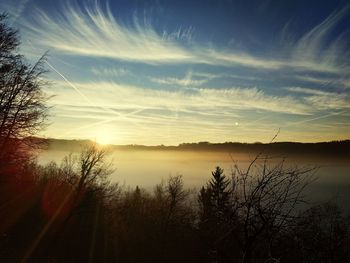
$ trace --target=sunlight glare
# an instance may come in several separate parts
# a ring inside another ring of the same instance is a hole
[[[111,144],[112,137],[110,133],[106,130],[99,130],[96,132],[96,136],[95,139],[98,144],[102,145],[106,145]]]

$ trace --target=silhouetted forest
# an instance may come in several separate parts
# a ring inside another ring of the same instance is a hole
[[[129,188],[109,181],[109,176],[115,168],[108,161],[108,151],[100,146],[87,143],[79,155],[68,155],[59,163],[52,162],[46,165],[40,165],[36,162],[34,152],[43,142],[34,137],[45,125],[48,112],[47,99],[42,90],[45,71],[44,67],[45,55],[33,67],[18,53],[19,39],[17,31],[7,25],[4,13],[0,18],[0,212],[0,262],[251,262],[350,262],[349,217],[332,202],[309,207],[303,194],[314,180],[315,167],[288,167],[283,160],[271,163],[270,150],[291,147],[288,143],[270,144],[266,147],[259,144],[182,144],[180,148],[205,148],[210,150],[222,147],[242,147],[257,154],[246,169],[241,169],[239,164],[233,163],[233,170],[228,173],[217,166],[207,173],[208,182],[196,191],[185,187],[181,176],[174,176],[154,186],[153,191],[147,191],[140,186]],[[348,155],[349,141],[307,145],[315,151],[322,148],[342,149]],[[305,148],[297,149],[299,144],[292,144],[298,152]]]
[[[133,145],[112,145],[108,147],[112,150],[151,151],[203,151],[216,152],[239,153],[244,153],[257,154],[262,151],[266,151],[272,154],[278,154],[320,156],[343,158],[350,158],[350,140],[344,140],[342,141],[321,142],[313,143],[283,142],[259,143],[242,143],[236,142],[214,143],[207,142],[189,143],[183,143],[176,146],[169,146],[161,145],[155,146]],[[88,140],[75,140],[53,139],[45,139],[45,149],[52,150],[76,151],[81,149],[82,146],[94,144],[93,142]],[[36,138],[32,139],[41,141],[44,139]]]
[[[313,168],[285,168],[282,162],[269,167],[267,158],[260,157],[246,171],[241,171],[238,166],[233,174],[225,176],[223,170],[218,167],[208,177],[208,183],[198,191],[185,189],[181,176],[171,177],[155,186],[153,191],[147,191],[139,187],[132,189],[108,182],[108,175],[112,170],[111,164],[106,163],[106,152],[95,145],[84,149],[79,156],[68,155],[60,164],[52,163],[42,166],[30,161],[14,165],[1,165],[1,260],[7,262],[215,262],[267,262],[265,260],[285,262],[347,262],[349,255],[349,220],[335,204],[327,203],[305,208],[303,190],[312,180]]]

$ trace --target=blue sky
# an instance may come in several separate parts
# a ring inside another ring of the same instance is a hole
[[[278,141],[321,141],[349,139],[350,131],[350,5],[345,1],[284,1],[276,0],[254,1],[160,1],[74,1],[6,0],[0,2],[0,8],[9,13],[12,25],[20,29],[22,43],[21,51],[31,61],[35,61],[48,49],[49,55],[47,67],[50,71],[47,76],[52,84],[44,89],[50,95],[54,95],[49,102],[51,109],[50,125],[42,135],[47,137],[75,139],[84,138],[117,144],[175,145],[184,142],[209,141],[214,142],[237,141],[248,142],[269,141],[280,128]]]

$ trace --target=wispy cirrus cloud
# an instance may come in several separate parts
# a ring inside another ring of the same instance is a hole
[[[326,77],[325,79],[324,77],[322,78],[318,77],[318,78],[312,76],[306,75],[296,75],[295,78],[296,80],[300,80],[304,82],[311,83],[313,83],[321,85],[326,85],[336,81],[338,79],[334,78]]]
[[[333,86],[343,90],[349,88],[350,88],[350,78],[347,77],[345,73],[342,77],[342,75],[324,76],[320,76],[316,77],[312,76],[305,74],[307,75],[295,75],[294,78],[295,80],[304,82],[308,84],[312,84],[316,85],[320,88],[328,86]]]
[[[104,57],[132,61],[143,61],[147,63],[185,61],[191,58],[191,54],[187,52],[171,40],[164,36],[160,36],[149,24],[141,25],[135,16],[133,27],[122,26],[115,18],[107,5],[105,12],[96,3],[93,7],[87,5],[83,8],[67,3],[66,7],[62,7],[62,13],[55,16],[49,15],[41,10],[37,10],[37,12],[34,24],[27,24],[32,39],[40,38],[40,44],[69,54],[76,54],[84,56]]]
[[[342,110],[350,108],[350,98],[349,94],[332,92],[328,92],[326,91],[307,88],[297,87],[288,87],[287,90],[291,92],[303,94],[308,95],[302,98],[310,105],[319,110]]]
[[[291,92],[305,94],[309,95],[326,96],[331,96],[335,94],[333,93],[320,90],[313,89],[302,87],[286,87],[285,89]]]
[[[198,73],[190,71],[183,78],[171,77],[160,78],[150,77],[150,79],[152,82],[164,85],[173,85],[185,87],[194,87],[201,86],[206,83],[210,80],[222,76],[222,75],[217,74],[219,75],[204,73]]]
[[[95,76],[100,77],[118,77],[128,75],[132,74],[131,73],[130,71],[124,68],[108,67],[93,67],[92,66],[91,71]]]
[[[338,23],[350,13],[350,5],[348,5],[343,8],[330,14],[325,20],[308,32],[300,39],[297,42],[293,51],[293,56],[296,61],[312,61],[320,63],[321,66],[328,65],[335,65],[346,62],[347,65],[337,65],[340,66],[345,66],[349,67],[349,61],[344,61],[344,58],[349,58],[350,52],[346,47],[350,44],[349,35],[349,30],[342,33],[331,42],[329,42],[329,37]]]
[[[93,105],[102,107],[114,109],[126,108],[131,109],[144,108],[149,109],[174,111],[207,112],[216,112],[219,114],[226,112],[231,115],[233,111],[250,110],[263,110],[267,112],[274,112],[303,115],[308,115],[314,112],[312,108],[292,96],[276,96],[265,94],[263,91],[256,88],[246,88],[232,87],[225,89],[200,88],[192,89],[191,88],[176,90],[159,90],[120,84],[109,82],[89,82],[87,83],[73,83],[85,96],[91,98]],[[59,95],[52,99],[52,103],[59,105],[66,105],[87,106],[85,100],[76,101],[75,90],[68,87],[65,83],[57,84],[66,90]],[[294,107],[286,107],[286,105],[291,105]],[[98,91],[98,96],[95,95]]]
[[[333,93],[303,88],[293,87],[286,88],[289,92],[297,94],[301,93],[308,96],[304,97],[294,96],[276,96],[270,95],[256,88],[249,88],[231,87],[226,89],[192,88],[173,90],[158,90],[103,81],[96,82],[76,82],[72,83],[86,96],[92,98],[90,102],[77,99],[76,92],[64,82],[55,83],[62,91],[52,99],[53,109],[57,118],[63,118],[65,122],[73,122],[79,120],[93,129],[110,123],[118,127],[118,132],[125,132],[125,136],[131,136],[130,142],[135,143],[135,137],[138,130],[154,134],[161,131],[160,135],[165,143],[169,139],[164,132],[168,129],[173,135],[182,140],[198,140],[198,138],[214,138],[220,134],[227,137],[232,132],[246,134],[255,133],[254,127],[259,124],[259,131],[267,136],[273,128],[294,126],[309,123],[313,123],[317,120],[326,120],[333,116],[341,116],[347,113],[350,108],[344,102],[337,101]],[[287,121],[285,125],[280,126],[267,117],[273,114],[298,117],[294,122]],[[261,118],[255,123],[245,115],[250,111],[260,112]],[[79,131],[80,124],[77,129],[62,131],[65,136],[72,136]],[[201,127],[205,130],[199,134],[204,137],[191,137],[190,134],[196,135]],[[333,101],[322,102],[327,97]],[[302,128],[309,129],[310,124]],[[236,127],[235,122],[240,124]]]
[[[184,30],[180,29],[174,32],[158,32],[147,22],[140,23],[135,16],[133,26],[127,26],[115,18],[108,6],[104,9],[98,4],[81,7],[67,3],[60,13],[49,15],[43,11],[38,11],[33,22],[26,23],[28,30],[28,39],[40,39],[40,45],[65,53],[73,55],[110,58],[120,60],[152,64],[171,63],[188,63],[233,66],[240,66],[273,70],[284,68],[292,68],[332,73],[346,72],[350,66],[344,62],[344,57],[350,58],[346,47],[348,41],[344,34],[339,36],[336,40],[329,43],[328,37],[337,23],[349,13],[349,5],[341,10],[332,14],[321,23],[308,32],[282,53],[276,52],[268,57],[261,57],[237,50],[217,48],[209,43],[200,44],[196,43],[192,36],[193,29]]]

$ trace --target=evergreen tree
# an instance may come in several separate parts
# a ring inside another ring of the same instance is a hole
[[[225,219],[225,217],[229,216],[229,212],[231,203],[230,197],[231,195],[230,182],[223,173],[224,171],[220,167],[216,167],[215,171],[212,172],[212,178],[208,183],[206,187],[202,187],[199,194],[198,199],[200,206],[201,212],[200,216],[202,222],[207,221],[211,221],[211,225],[212,223],[218,224]]]
[[[230,196],[231,192],[229,188],[230,182],[223,173],[224,171],[220,167],[216,167],[215,171],[212,172],[212,178],[208,184],[207,188],[210,192],[211,196],[211,204],[215,213],[216,218],[217,217],[218,221],[221,221],[227,214],[229,209],[230,203]]]
[[[212,173],[212,177],[206,187],[202,187],[198,196],[198,200],[200,207],[200,219],[199,226],[202,237],[203,243],[202,242],[203,250],[207,252],[203,261],[212,262],[228,262],[230,248],[227,248],[227,238],[231,238],[231,235],[227,236],[227,233],[231,228],[230,220],[232,215],[230,182],[223,173],[225,172],[219,167],[217,167]]]

